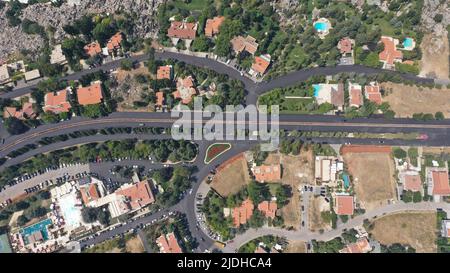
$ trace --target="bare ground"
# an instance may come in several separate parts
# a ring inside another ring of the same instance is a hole
[[[304,241],[302,241],[292,240],[288,242],[288,245],[285,251],[285,253],[306,253],[306,245]]]
[[[330,211],[330,205],[323,199],[325,198],[318,196],[320,197],[313,197],[310,199],[309,212],[308,211],[309,219],[309,229],[314,232],[316,232],[322,229],[325,231],[330,230],[331,230],[331,223],[328,223],[324,221],[321,215],[322,210],[323,211]]]
[[[136,237],[133,237],[126,242],[126,251],[129,253],[144,253],[144,247],[141,240],[140,240],[139,236],[134,236]]]
[[[250,182],[250,176],[248,172],[247,162],[243,156],[242,156],[225,166],[216,174],[211,183],[211,187],[221,195],[225,197],[229,195],[234,194],[240,191],[242,187]]]
[[[424,76],[442,79],[449,79],[449,46],[448,39],[445,35],[439,36],[434,35],[436,34],[425,34],[421,44],[422,54],[422,59],[420,63],[420,76]]]

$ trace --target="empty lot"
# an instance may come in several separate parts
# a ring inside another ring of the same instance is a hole
[[[247,162],[242,154],[238,156],[233,158],[222,164],[221,168],[218,168],[217,173],[213,179],[211,183],[211,187],[219,194],[224,197],[234,194],[240,191],[242,187],[250,182],[250,176],[248,171]]]
[[[387,204],[388,199],[389,200],[395,199],[396,194],[395,189],[395,184],[396,182],[394,178],[395,169],[393,160],[390,154],[386,153],[348,153],[344,155],[344,159],[347,165],[349,171],[353,178],[355,192],[357,198],[360,202],[361,206],[367,210],[372,210],[376,208]]]
[[[398,213],[385,216],[374,221],[373,229],[371,231],[372,236],[381,243],[387,245],[395,243],[406,244],[411,246],[416,249],[417,252],[436,252],[436,234],[437,230],[436,221],[437,221],[435,212],[429,211],[431,212],[412,212]]]
[[[331,229],[331,224],[330,222],[326,223],[322,217],[322,212],[330,211],[330,205],[323,199],[325,198],[320,196],[318,197],[311,197],[310,202],[308,214],[309,216],[309,229],[313,232],[317,232],[322,229],[322,230],[326,231]]]
[[[425,34],[421,44],[422,54],[422,59],[420,63],[420,75],[435,78],[444,79],[448,79],[449,73],[449,46],[448,39],[445,35],[439,36],[434,35],[436,34]]]

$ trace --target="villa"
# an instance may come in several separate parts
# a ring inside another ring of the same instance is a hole
[[[160,249],[160,253],[182,253],[182,249],[179,245],[174,233],[172,232],[166,235],[162,234],[156,241],[156,242]]]
[[[349,215],[347,216],[353,215],[354,211],[354,200],[353,196],[347,195],[336,195],[335,198],[335,213],[338,215]]]
[[[364,91],[365,98],[379,105],[382,104],[382,98],[380,90],[380,85],[379,87],[378,83],[372,82],[370,84],[365,86],[365,93]]]
[[[264,201],[258,204],[258,210],[262,212],[266,217],[273,219],[275,218],[277,209],[277,203],[274,201]]]
[[[170,26],[168,30],[167,36],[172,40],[173,45],[176,45],[180,39],[182,40],[186,40],[186,41],[189,45],[191,41],[195,39],[198,25],[196,24],[198,23],[190,23],[178,21],[173,21]]]
[[[109,53],[112,53],[117,50],[121,48],[121,43],[123,39],[123,36],[121,32],[118,32],[109,39],[107,43],[107,48]]]
[[[103,93],[102,89],[101,82],[97,82],[89,86],[85,87],[81,87],[77,89],[77,93],[78,103],[83,106],[97,104],[101,103],[103,99]]]
[[[62,65],[67,64],[67,60],[65,56],[62,51],[62,47],[60,43],[53,48],[53,49],[50,56],[50,63],[53,64],[58,64]]]
[[[386,69],[394,69],[395,67],[395,63],[398,62],[402,62],[403,56],[402,52],[397,49],[397,46],[399,43],[398,39],[395,39],[391,37],[387,36],[381,36],[381,41],[384,45],[384,49],[383,51],[379,53],[379,59],[383,64],[383,68]]]
[[[98,54],[102,53],[102,50],[100,44],[97,42],[93,42],[86,45],[85,45],[84,49],[86,53],[89,57],[93,57],[97,55]]]
[[[357,84],[350,83],[349,86],[349,103],[350,107],[356,107],[358,108],[362,106],[364,102],[363,99],[362,93],[362,89],[361,85]]]
[[[423,188],[420,176],[418,173],[412,172],[414,173],[406,173],[403,177],[403,189],[407,191],[420,192],[424,191],[423,190]]]
[[[167,65],[163,66],[159,66],[157,70],[157,77],[156,75],[157,80],[159,80],[166,79],[171,80],[173,76],[173,70],[172,65]]]
[[[211,38],[219,33],[220,27],[226,18],[223,16],[217,16],[212,19],[207,19],[205,29],[205,36]]]
[[[236,55],[237,54],[238,54],[245,51],[253,55],[255,54],[259,46],[255,38],[249,35],[245,38],[242,36],[237,36],[233,38],[230,42],[231,42],[232,48]]]
[[[31,118],[31,119],[36,117],[36,114],[33,109],[33,103],[29,102],[25,102],[22,107],[22,108],[18,110],[17,108],[13,107],[4,107],[4,109],[3,118],[6,119],[12,117],[22,120],[26,119]]]
[[[70,102],[68,100],[68,93],[69,95],[68,89],[65,89],[60,91],[56,92],[47,93],[44,98],[44,102],[45,104],[43,108],[44,113],[45,112],[51,112],[55,114],[57,114],[65,112],[69,112],[71,108]]]
[[[428,195],[432,195],[435,201],[439,201],[442,196],[450,196],[450,187],[448,171],[448,167],[427,167],[426,170],[427,189]]]
[[[350,65],[354,64],[353,53],[353,48],[355,44],[355,40],[351,39],[348,37],[343,37],[338,43],[337,47],[340,51],[341,55],[342,55],[339,63],[342,65]]]
[[[318,104],[329,103],[337,107],[341,110],[343,109],[344,101],[344,84],[340,83],[338,84],[317,84],[313,85],[314,91],[314,97],[315,97]]]
[[[184,104],[189,104],[192,100],[192,96],[196,95],[197,91],[194,86],[194,79],[191,77],[193,76],[189,76],[185,78],[178,78],[177,85],[177,90],[171,94],[176,98],[174,99],[181,99],[181,103]]]
[[[269,182],[280,181],[281,179],[281,166],[279,163],[278,165],[274,165],[266,166],[267,165],[256,166],[252,168],[252,171],[255,177],[255,180],[259,182]]]
[[[9,69],[7,65],[8,64],[4,64],[0,66],[0,84],[4,84],[10,82],[10,78]]]
[[[24,73],[24,77],[26,82],[29,81],[37,79],[41,77],[41,75],[38,69],[33,69],[35,70],[28,71]]]
[[[329,30],[332,28],[331,24],[329,20],[325,18],[320,18],[314,22],[313,25],[314,29],[321,39],[323,39],[329,34]]]
[[[366,253],[372,251],[372,248],[369,243],[366,237],[361,237],[363,238],[360,238],[354,243],[349,244],[345,246],[346,247],[339,251],[339,253]]]
[[[315,179],[318,181],[326,183],[336,181],[338,177],[337,174],[342,171],[343,171],[344,167],[343,162],[338,160],[338,158],[330,156],[316,156],[315,159]]]
[[[243,201],[240,207],[236,207],[232,209],[231,214],[233,218],[233,223],[235,227],[239,227],[242,224],[246,224],[253,214],[253,211],[254,207],[253,202],[249,199],[245,199],[247,200]]]
[[[270,65],[271,61],[271,57],[269,54],[265,54],[258,57],[255,57],[254,63],[252,65],[251,69],[249,70],[249,74],[255,77],[258,76],[262,76],[267,70],[267,69]]]
[[[155,93],[156,99],[155,106],[159,108],[161,108],[164,104],[164,93],[161,91]]]

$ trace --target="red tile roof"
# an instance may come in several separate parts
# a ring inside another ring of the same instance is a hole
[[[92,57],[102,52],[100,44],[97,42],[92,42],[92,43],[85,45],[84,49],[87,55],[90,55],[88,56]]]
[[[266,165],[258,166],[254,167],[253,172],[256,181],[261,182],[270,182],[279,181],[281,178],[281,166],[279,163],[278,165],[264,166]]]
[[[131,209],[138,209],[150,204],[155,201],[151,188],[148,181],[141,181],[141,182],[134,184],[129,187],[117,190],[116,194],[125,196],[128,200],[129,206],[130,204]]]
[[[210,37],[219,33],[219,29],[225,18],[224,16],[217,16],[212,19],[207,19],[205,29],[205,36]]]
[[[335,199],[336,201],[335,207],[335,211],[337,215],[352,215],[354,211],[354,207],[353,196],[339,195],[337,195]]]
[[[363,103],[362,90],[359,88],[355,88],[353,85],[352,88],[350,90],[350,106],[354,106],[359,107],[363,105]]]
[[[255,57],[254,63],[253,63],[251,68],[255,71],[262,75],[263,74],[265,73],[270,64],[271,56],[267,54],[257,57]]]
[[[15,118],[23,120],[27,118],[35,118],[36,114],[33,109],[33,104],[29,102],[25,102],[20,110],[19,110],[14,107],[4,107],[4,111],[3,116],[4,119],[11,117],[15,117]]]
[[[164,102],[164,93],[160,91],[155,93],[156,97],[156,101],[155,105],[158,106],[163,106]]]
[[[410,175],[408,174],[404,176],[405,181],[404,182],[404,190],[415,191],[419,191],[422,189],[422,185],[421,180],[419,175]]]
[[[232,214],[233,218],[233,223],[235,227],[239,227],[241,224],[245,224],[251,217],[253,213],[254,206],[252,201],[250,199],[246,199],[241,205],[242,206],[233,208]]]
[[[274,201],[264,201],[259,204],[258,205],[258,210],[260,210],[265,216],[273,219],[274,217],[275,219],[277,208],[277,203]]]
[[[45,104],[43,108],[44,112],[52,112],[56,114],[63,112],[68,112],[71,108],[71,106],[68,100],[68,94],[67,90],[60,90],[62,91],[47,93],[44,98]]]
[[[382,98],[379,85],[366,85],[365,88],[365,97],[369,100],[379,105],[382,103]]]
[[[192,100],[192,96],[196,95],[197,91],[194,87],[194,82],[193,78],[190,76],[183,79],[184,78],[178,78],[177,85],[177,90],[171,94],[176,98],[174,99],[181,99],[182,104],[189,104]]]
[[[172,232],[166,235],[161,235],[156,241],[160,249],[161,254],[162,253],[182,253],[182,251],[175,236],[173,232]]]
[[[400,60],[400,62],[403,57],[403,56],[402,52],[396,49],[396,46],[392,37],[382,36],[381,41],[384,45],[384,50],[380,53],[379,54],[379,58],[380,60],[385,62],[390,65],[393,65],[395,61]]]
[[[171,65],[167,65],[165,66],[159,66],[157,70],[157,78],[158,80],[163,79],[172,79],[172,67]]]
[[[350,38],[346,37],[342,39],[341,39],[338,44],[338,49],[340,49],[340,53],[343,54],[351,53],[352,51],[352,40]]]
[[[450,195],[450,188],[448,172],[446,171],[432,171],[433,189],[433,195]]]
[[[121,47],[121,43],[123,39],[123,36],[121,32],[119,32],[117,33],[111,37],[107,43],[107,47],[109,51],[111,51],[115,49],[117,49]]]
[[[338,252],[342,253],[366,253],[372,250],[372,248],[369,243],[366,237],[365,237],[358,239],[356,242],[348,245],[343,249]]]
[[[230,41],[232,45],[233,50],[238,53],[243,52],[241,51],[246,51],[252,54],[256,52],[259,45],[256,43],[256,39],[252,36],[248,36],[245,38],[241,36],[236,36]]]
[[[87,205],[89,202],[97,200],[100,198],[100,194],[98,190],[97,186],[95,183],[91,183],[91,184],[81,187],[80,190],[81,196],[84,204]]]
[[[171,38],[188,39],[193,40],[196,36],[197,23],[188,23],[177,21],[173,21],[170,27],[169,27],[167,36]]]
[[[86,87],[82,87],[77,89],[77,93],[78,103],[81,105],[88,105],[101,103],[103,98],[101,83],[95,83],[91,85]]]

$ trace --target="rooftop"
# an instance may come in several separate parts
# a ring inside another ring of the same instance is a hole
[[[65,55],[63,54],[61,44],[57,44],[53,49],[50,56],[50,63],[53,64],[63,64],[67,62]]]
[[[24,73],[25,80],[28,81],[36,79],[41,77],[41,75],[38,69],[33,69],[35,70],[28,71]]]
[[[63,112],[68,112],[71,108],[71,106],[68,100],[68,94],[67,90],[60,90],[62,91],[47,93],[44,98],[45,104],[43,108],[44,112],[52,112],[56,114]]]
[[[362,89],[363,88],[359,85],[352,84],[350,87],[349,98],[350,96],[350,106],[352,106],[359,107],[363,105]]]
[[[275,219],[277,208],[277,203],[274,201],[264,201],[259,204],[258,205],[258,210],[260,210],[265,216],[273,219],[274,217]]]
[[[92,184],[83,185],[80,189],[81,196],[84,204],[87,205],[89,202],[97,200],[101,197],[96,184],[94,183],[90,183]]]
[[[391,37],[385,36],[381,36],[381,41],[384,45],[384,49],[380,54],[379,52],[379,57],[380,61],[384,62],[389,65],[393,65],[395,63],[393,62],[401,61],[403,57],[403,55],[401,51],[397,50],[396,45],[398,44],[398,40]]]
[[[163,106],[164,102],[164,93],[160,91],[155,93],[156,97],[156,100],[155,105],[158,106]]]
[[[189,76],[185,78],[178,78],[177,85],[177,89],[176,91],[172,93],[175,99],[181,99],[182,104],[187,104],[191,102],[193,96],[197,94],[197,92],[194,86],[194,79],[191,77],[193,76]]]
[[[172,67],[171,65],[167,65],[165,66],[159,66],[157,70],[157,78],[158,80],[163,79],[172,79]]]
[[[126,198],[132,210],[141,208],[154,202],[155,200],[149,183],[145,180],[127,187],[123,187],[115,192],[117,195],[121,195],[126,197]]]
[[[271,61],[271,57],[269,54],[265,54],[258,57],[255,57],[254,64],[253,62],[251,69],[262,75],[263,74],[264,74],[269,66]]]
[[[219,29],[225,18],[224,16],[217,16],[212,19],[207,19],[205,29],[205,36],[210,37],[211,37],[219,33]]]
[[[450,195],[450,187],[449,180],[448,171],[432,171],[433,191],[432,190],[433,195]]]
[[[416,175],[406,174],[404,177],[404,190],[415,191],[413,192],[420,191],[421,191],[422,187],[420,176],[417,173]]]
[[[196,36],[197,24],[195,23],[189,23],[177,21],[173,21],[170,27],[169,27],[167,36],[171,38],[188,39],[193,40]]]
[[[365,97],[369,100],[379,105],[382,103],[382,98],[380,90],[380,86],[377,84],[373,84],[371,85],[366,85],[365,88]]]
[[[347,37],[343,38],[338,42],[338,49],[340,49],[340,53],[343,54],[353,53],[352,52],[353,40]]]
[[[156,241],[160,249],[161,254],[162,253],[182,253],[182,251],[179,245],[174,233],[172,232],[166,235],[161,235]]]
[[[247,200],[243,201],[240,207],[234,207],[232,211],[233,223],[235,227],[239,227],[241,224],[245,224],[251,217],[253,213],[254,206],[252,201],[249,199],[245,199]]]
[[[364,237],[359,239],[354,243],[352,243],[348,245],[343,249],[338,252],[342,253],[366,253],[372,250],[372,248],[369,243],[366,237]]]
[[[97,104],[102,102],[103,97],[101,83],[97,82],[87,87],[82,87],[77,89],[77,93],[78,103],[83,106],[88,105]]]
[[[343,195],[337,195],[336,198],[336,206],[335,211],[337,215],[353,215],[354,209],[354,201],[353,196]]]
[[[251,54],[255,54],[259,45],[256,43],[256,39],[253,37],[248,35],[247,37],[239,36],[234,37],[230,42],[231,42],[233,50],[237,53],[239,53],[245,51],[249,52]]]
[[[97,42],[93,42],[86,45],[85,45],[84,49],[87,55],[90,55],[88,56],[92,57],[96,55],[101,53],[102,51],[100,44]]]
[[[107,43],[107,47],[109,51],[111,51],[113,50],[121,47],[121,43],[123,39],[123,36],[121,32],[119,32],[117,33],[111,37]]]
[[[255,180],[259,182],[266,182],[279,181],[281,178],[281,165],[279,164],[277,165],[272,165],[268,166],[264,165],[254,167],[253,169],[253,173],[255,177]]]

